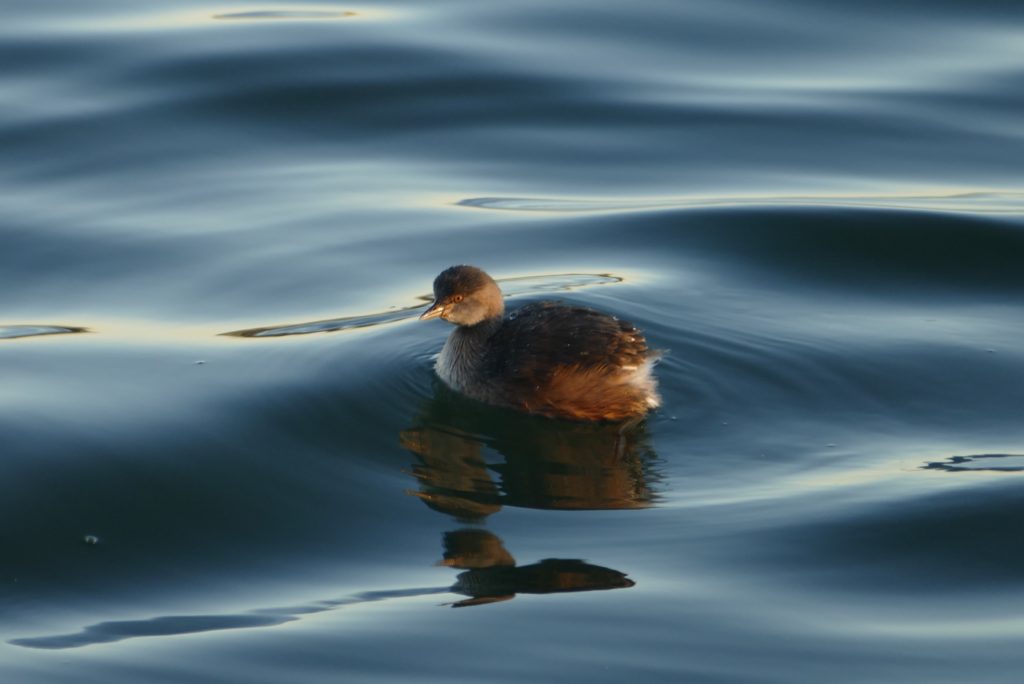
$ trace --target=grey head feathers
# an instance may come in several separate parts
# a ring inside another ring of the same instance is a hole
[[[500,289],[495,281],[481,269],[466,265],[457,265],[446,269],[435,278],[433,285],[434,302],[419,318],[426,319],[438,317],[460,326],[474,326],[486,320],[499,319],[504,311],[504,305]]]

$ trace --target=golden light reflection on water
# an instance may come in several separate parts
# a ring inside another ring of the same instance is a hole
[[[169,323],[162,321],[111,319],[93,320],[86,325],[6,323],[0,325],[0,340],[16,340],[64,337],[72,333],[93,333],[92,337],[105,341],[119,341],[163,343],[174,340],[196,342],[227,338],[284,337],[302,336],[316,333],[364,331],[403,322],[414,321],[433,297],[425,293],[412,298],[416,303],[390,307],[377,312],[321,318],[301,322],[232,329],[230,320],[205,324]],[[557,293],[601,285],[622,283],[625,279],[621,274],[574,272],[569,273],[517,276],[499,279],[506,296],[513,298],[518,296]]]
[[[423,294],[416,297],[419,303],[398,307],[391,307],[384,311],[374,313],[336,317],[302,322],[255,327],[218,333],[225,336],[242,337],[280,337],[372,328],[417,319],[424,306],[432,300],[431,294]],[[581,272],[497,278],[505,297],[515,297],[521,295],[561,292],[599,285],[621,283],[625,278],[608,273],[588,273]]]
[[[358,16],[357,12],[349,11],[307,10],[257,10],[253,11],[240,11],[212,15],[212,19],[225,20],[240,20],[244,21],[263,20],[307,20],[338,19]]]
[[[67,340],[72,336],[76,342],[92,343],[129,342],[162,344],[175,341],[195,343],[199,341],[216,339],[216,332],[208,326],[173,324],[157,321],[104,319],[91,321],[88,325],[27,325],[21,324],[0,326],[0,341],[14,343],[21,341],[27,343]]]
[[[167,12],[163,11],[142,12],[134,14],[124,14],[118,17],[104,16],[102,22],[96,20],[70,21],[66,24],[74,29],[104,31],[137,31],[211,27],[224,27],[236,24],[287,22],[293,23],[310,22],[331,22],[357,20],[380,20],[393,18],[397,14],[394,10],[377,8],[366,9],[360,7],[341,9],[334,7],[313,5],[306,7],[279,9],[265,7],[254,7],[247,10],[235,8],[188,10]]]

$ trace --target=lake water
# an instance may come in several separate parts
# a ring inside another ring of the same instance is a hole
[[[310,682],[916,682],[931,684],[1019,682],[1024,655],[1024,3],[642,0],[633,3],[442,0],[345,4],[7,0],[0,42],[0,680],[15,683]],[[657,370],[665,404],[638,426],[569,424],[483,407],[446,391],[431,369],[449,327],[417,320],[436,274],[452,263],[476,263],[501,281],[511,306],[550,297],[599,308],[635,322],[665,355]]]

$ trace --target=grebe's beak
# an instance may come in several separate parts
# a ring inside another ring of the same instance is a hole
[[[425,320],[442,317],[445,312],[445,307],[436,300],[419,316],[419,320]]]

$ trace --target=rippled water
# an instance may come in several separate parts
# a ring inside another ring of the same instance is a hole
[[[1018,522],[1024,512],[1024,122],[1024,6],[1011,2],[826,5],[811,2],[467,3],[273,4],[10,2],[0,29],[0,534],[0,677],[6,682],[636,681],[695,682],[1016,682],[1020,678],[1024,560]],[[440,269],[459,262],[479,264],[498,278],[512,305],[553,297],[600,308],[635,322],[666,355],[657,368],[664,406],[636,426],[561,423],[480,406],[443,388],[430,368],[447,326],[415,320]]]

